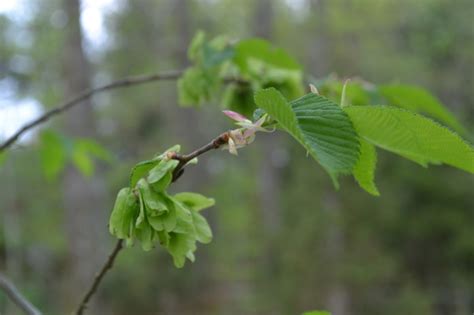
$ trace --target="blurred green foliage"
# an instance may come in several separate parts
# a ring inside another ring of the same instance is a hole
[[[168,254],[159,250],[144,253],[136,246],[124,251],[96,297],[98,304],[116,314],[167,314],[299,314],[310,309],[326,309],[335,314],[330,301],[342,290],[350,314],[465,314],[473,311],[474,272],[472,176],[448,167],[424,168],[385,152],[378,154],[377,183],[383,197],[375,198],[362,192],[350,178],[341,179],[342,190],[335,195],[330,180],[299,145],[286,137],[281,139],[281,147],[272,148],[270,156],[262,156],[258,147],[269,139],[264,135],[248,150],[242,151],[238,160],[218,152],[201,160],[199,168],[186,170],[186,179],[170,190],[182,191],[188,188],[216,198],[219,203],[206,214],[214,230],[215,241],[198,252],[196,262],[178,270],[173,268]],[[392,84],[403,82],[424,87],[447,105],[467,130],[464,136],[472,141],[474,114],[473,78],[474,38],[471,1],[411,0],[302,1],[302,8],[291,6],[285,1],[272,2],[273,21],[271,42],[288,51],[317,82],[336,72],[343,79],[351,77],[346,93],[350,104],[361,105],[383,101],[377,89],[369,83]],[[48,314],[62,314],[70,310],[70,305],[61,305],[57,300],[66,300],[67,272],[71,258],[67,245],[61,181],[45,181],[41,154],[34,145],[41,137],[32,137],[33,144],[12,149],[0,169],[0,267],[13,275],[31,300]],[[109,36],[106,45],[88,51],[94,70],[94,82],[165,69],[181,68],[180,53],[185,53],[195,29],[203,29],[210,38],[218,34],[228,34],[229,39],[252,38],[259,27],[252,21],[258,1],[188,1],[187,31],[177,26],[182,11],[176,11],[175,1],[123,1],[119,9],[107,11],[105,22]],[[101,164],[96,168],[108,182],[104,190],[110,205],[117,190],[129,183],[128,171],[132,165],[178,142],[186,142],[183,149],[188,152],[230,126],[212,106],[202,107],[199,123],[194,122],[195,109],[177,109],[176,83],[162,83],[118,91],[94,99],[100,135],[96,141],[106,147],[117,162],[113,167]],[[60,1],[50,0],[31,4],[29,20],[0,15],[0,58],[1,76],[15,81],[15,96],[36,98],[47,109],[63,100],[64,88],[57,56],[64,40],[64,26],[56,19],[61,16]],[[268,223],[260,210],[264,201],[259,176],[263,160],[270,160],[280,179],[274,198],[280,208],[274,210],[280,221],[275,232],[267,232]],[[302,74],[291,68],[262,78],[261,87],[276,86],[291,100],[293,94],[299,94],[294,84],[302,81]],[[250,116],[253,109],[253,88],[229,84],[225,105]],[[321,93],[339,103],[343,80],[337,80],[337,88],[328,94],[316,83]],[[34,65],[22,71],[11,61],[22,55]],[[104,231],[111,209],[97,208],[98,218]],[[51,124],[52,130],[60,130],[63,122],[59,119]],[[5,299],[0,295],[0,312],[8,308]],[[256,55],[255,71],[265,67]]]

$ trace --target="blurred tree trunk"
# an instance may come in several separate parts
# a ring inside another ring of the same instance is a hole
[[[333,314],[344,315],[350,314],[350,295],[342,279],[339,278],[338,272],[341,261],[344,261],[344,249],[345,245],[344,238],[344,232],[343,216],[339,194],[334,192],[333,187],[328,187],[321,206],[324,211],[329,211],[328,215],[330,224],[327,229],[325,250],[319,255],[325,255],[332,268],[328,271],[332,280],[327,285],[327,299],[326,303],[327,307]],[[311,53],[310,64],[310,68],[313,74],[317,77],[321,77],[326,75],[331,71],[328,67],[329,58],[328,53],[330,50],[330,43],[327,28],[327,6],[330,4],[325,0],[311,0],[310,5],[311,11],[315,13],[315,17],[313,33],[317,34],[312,42],[310,46]]]
[[[327,32],[327,25],[326,10],[328,4],[326,0],[310,0],[310,8],[311,12],[314,12],[314,15],[310,15],[310,23],[312,27],[311,32],[315,34],[308,48],[310,53],[308,57],[310,69],[309,68],[310,73],[317,77],[326,76],[330,71],[328,64],[329,60],[328,55],[330,41],[329,40]]]
[[[65,226],[67,235],[70,264],[70,270],[65,273],[66,291],[67,297],[64,301],[69,308],[76,303],[93,278],[93,276],[104,257],[102,246],[106,231],[104,200],[104,187],[103,182],[97,174],[90,178],[86,178],[74,168],[68,167],[65,172],[63,180],[65,218]],[[68,19],[62,58],[63,79],[65,100],[90,87],[90,68],[82,45],[83,37],[80,24],[80,0],[63,0],[63,7]],[[97,137],[93,108],[89,100],[69,111],[65,116],[66,125],[62,128],[69,137]]]
[[[21,211],[23,207],[20,192],[18,190],[16,185],[8,185],[4,192],[9,206],[2,209],[0,217],[3,225],[0,229],[4,234],[0,236],[3,240],[3,253],[0,253],[0,257],[4,258],[4,267],[0,262],[0,267],[6,271],[5,273],[17,282],[21,284],[23,280],[22,273],[23,257],[24,253],[23,251],[15,250],[15,248],[21,248],[22,232],[22,226],[21,222],[22,218]],[[18,308],[15,304],[8,300],[6,301],[4,309],[4,314],[14,314]],[[3,179],[10,179],[12,183],[15,176],[15,167],[5,168],[4,169],[5,176],[2,176]],[[0,306],[0,314],[3,314],[2,309]]]
[[[350,302],[349,293],[340,276],[340,272],[344,267],[344,249],[345,245],[344,238],[344,230],[343,215],[340,202],[339,197],[331,186],[327,190],[322,202],[324,211],[328,211],[329,224],[326,237],[326,245],[324,250],[320,256],[326,255],[326,259],[329,263],[327,272],[329,272],[331,281],[325,285],[327,289],[327,308],[332,314],[345,315],[350,314],[349,304]]]
[[[260,199],[260,206],[263,225],[264,241],[263,243],[264,249],[262,254],[264,273],[265,278],[263,280],[265,287],[269,287],[275,289],[274,283],[274,277],[278,272],[278,251],[276,242],[281,226],[281,210],[279,196],[281,192],[281,176],[280,169],[275,166],[274,157],[282,144],[282,139],[275,133],[268,137],[262,137],[261,148],[261,161],[259,166],[258,181],[258,188]],[[256,36],[270,40],[273,36],[274,2],[270,0],[261,0],[256,3],[253,25],[254,32]],[[277,306],[279,302],[270,301],[273,308]]]
[[[260,166],[259,183],[260,189],[261,203],[260,207],[262,210],[265,232],[268,239],[273,239],[278,232],[280,225],[280,216],[281,214],[278,197],[280,190],[280,174],[278,170],[272,163],[272,157],[277,149],[280,148],[281,140],[276,133],[267,138],[262,144],[263,154],[262,152],[263,160]],[[265,38],[270,40],[272,36],[273,18],[273,6],[271,0],[262,0],[257,2],[256,10],[254,20],[254,25],[255,35],[259,37]]]
[[[191,285],[185,289],[184,295],[188,297],[186,302],[181,301],[180,296],[184,293],[175,291],[171,292],[165,292],[159,296],[165,314],[192,314],[196,309],[207,310],[208,302],[217,298],[212,296],[213,286],[210,275],[213,275],[211,261],[206,247],[199,247],[199,257],[193,267],[193,271],[188,270],[187,278]],[[214,136],[212,129],[203,127],[202,112],[198,112],[195,108],[185,108],[177,106],[177,102],[171,106],[166,106],[162,112],[167,118],[168,123],[166,127],[167,132],[182,145],[182,153],[189,153],[205,143]],[[193,1],[186,0],[171,1],[174,26],[175,26],[176,46],[171,48],[177,65],[179,69],[185,69],[189,64],[187,53],[188,47],[194,34],[192,9]],[[206,158],[202,158],[201,166],[185,170],[184,177],[173,185],[178,191],[202,191],[209,182],[209,175],[205,166]],[[205,214],[212,227],[212,211]]]

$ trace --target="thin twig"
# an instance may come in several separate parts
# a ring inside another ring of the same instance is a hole
[[[224,132],[207,144],[196,150],[186,155],[181,155],[174,153],[171,158],[180,161],[173,172],[173,183],[177,180],[183,172],[186,164],[193,159],[213,149],[217,149],[228,142],[229,138],[229,132]],[[95,293],[105,275],[112,267],[115,260],[123,246],[123,240],[119,239],[114,249],[101,269],[97,274],[93,282],[81,301],[77,309],[73,314],[78,315],[82,315],[90,299]]]
[[[118,254],[123,247],[123,240],[119,239],[116,244],[114,249],[101,269],[96,275],[92,284],[88,291],[86,292],[77,309],[74,314],[78,315],[82,315],[87,306],[90,299],[95,293],[98,287],[106,273],[113,267],[113,264]]]
[[[25,314],[32,315],[41,315],[42,313],[30,302],[23,296],[15,286],[7,277],[0,273],[0,287],[6,294],[19,308],[23,310]]]
[[[229,138],[229,132],[225,132],[220,135],[211,141],[211,142],[187,155],[183,155],[175,154],[171,156],[171,158],[180,161],[176,167],[173,172],[172,182],[174,182],[182,175],[184,170],[184,166],[190,161],[198,156],[203,154],[213,149],[217,149],[228,142]]]
[[[176,80],[182,75],[183,71],[168,71],[149,75],[145,75],[129,77],[118,80],[105,85],[83,91],[80,94],[66,102],[46,112],[39,117],[26,124],[17,131],[0,145],[0,153],[17,141],[20,136],[29,130],[47,121],[54,116],[58,115],[68,110],[78,104],[90,98],[95,94],[109,90],[125,87],[161,80]]]
[[[152,82],[162,80],[176,80],[180,78],[184,72],[182,71],[169,71],[147,75],[143,75],[124,78],[98,87],[86,90],[82,92],[68,101],[46,112],[42,115],[26,124],[17,131],[0,145],[0,153],[5,150],[17,141],[19,137],[29,130],[49,120],[49,119],[66,111],[88,99],[94,95],[102,92],[114,89],[132,86]],[[248,81],[235,77],[228,77],[221,80],[225,84],[249,85]]]

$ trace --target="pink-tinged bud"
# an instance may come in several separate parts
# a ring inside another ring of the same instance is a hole
[[[243,134],[243,137],[246,139],[251,137],[254,136],[257,130],[256,128],[248,128],[250,129],[246,129]]]
[[[249,121],[246,117],[236,112],[228,110],[224,110],[223,113],[230,118],[236,121],[240,122],[244,122]]]

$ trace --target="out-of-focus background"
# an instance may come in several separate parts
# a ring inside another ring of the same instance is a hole
[[[328,175],[286,135],[263,135],[235,157],[221,151],[202,157],[199,166],[188,170],[172,191],[193,190],[216,198],[218,204],[205,212],[215,233],[212,244],[198,246],[196,263],[187,263],[183,269],[175,269],[168,254],[159,248],[147,253],[136,247],[124,250],[93,301],[88,314],[297,314],[310,309],[329,309],[334,315],[407,314],[466,315],[474,312],[474,176],[446,166],[424,168],[388,153],[380,151],[376,179],[382,196],[376,198],[361,190],[350,177],[342,179],[340,192],[335,191]],[[304,65],[305,72],[319,79],[335,72],[341,77],[361,77],[374,83],[403,82],[427,87],[449,107],[470,132],[466,137],[472,142],[474,115],[474,2],[468,0],[270,0],[251,1],[213,0],[81,0],[0,0],[0,139],[4,139],[22,124],[85,89],[125,76],[181,68],[188,66],[186,48],[198,28],[212,36],[225,34],[234,39],[262,36],[292,54]],[[221,115],[219,104],[207,104],[199,109],[177,107],[176,82],[159,82],[99,95],[86,104],[55,119],[47,125],[69,138],[90,137],[113,154],[109,162],[98,162],[92,176],[86,177],[69,165],[55,178],[46,176],[42,161],[49,156],[38,147],[40,128],[28,133],[10,149],[0,169],[0,268],[46,314],[66,314],[74,307],[114,243],[106,227],[116,191],[127,184],[130,167],[179,142],[188,153],[232,125]],[[20,314],[19,310],[0,292],[0,314]]]

